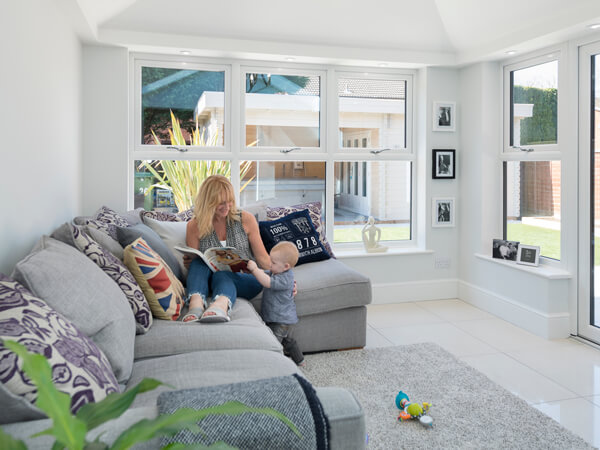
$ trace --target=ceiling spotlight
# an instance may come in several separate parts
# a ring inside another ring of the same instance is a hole
[[[594,23],[596,24],[591,24],[587,26],[590,29],[596,29],[600,28],[600,23]]]
[[[388,67],[388,64],[386,63],[378,63],[378,66],[381,67]]]
[[[191,51],[187,50],[181,50],[180,53],[184,55],[190,55],[191,53]]]
[[[293,57],[285,57],[285,61],[290,61],[288,62],[295,61],[295,58]]]
[[[509,55],[513,55],[517,53],[517,51],[515,50],[510,50],[505,52],[507,53],[505,54]]]

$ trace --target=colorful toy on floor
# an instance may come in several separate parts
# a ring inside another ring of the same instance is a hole
[[[424,402],[422,404],[410,402],[409,397],[403,391],[399,391],[395,400],[396,406],[401,410],[397,420],[402,421],[418,419],[421,424],[426,427],[433,427],[433,420],[427,413],[431,405],[430,403]]]

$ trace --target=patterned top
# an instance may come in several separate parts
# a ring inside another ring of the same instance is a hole
[[[230,247],[234,247],[242,258],[255,260],[251,250],[247,235],[242,224],[242,214],[240,210],[239,215],[239,220],[228,220],[226,224],[226,244]],[[214,230],[207,235],[199,239],[198,249],[203,252],[212,247],[222,247],[221,243]]]

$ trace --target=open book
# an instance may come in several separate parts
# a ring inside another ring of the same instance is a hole
[[[197,249],[186,246],[174,246],[173,248],[181,252],[199,256],[208,266],[213,272],[222,271],[240,272],[246,269],[248,260],[243,258],[239,255],[234,247],[214,247],[207,249],[204,253]]]

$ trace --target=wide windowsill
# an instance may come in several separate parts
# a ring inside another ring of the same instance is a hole
[[[572,278],[572,274],[566,270],[546,265],[532,266],[524,265],[511,261],[507,261],[500,259],[490,257],[492,256],[476,253],[475,256],[480,259],[497,264],[513,268],[514,269],[530,273],[548,279],[568,279]]]
[[[370,253],[365,251],[363,247],[339,248],[334,247],[334,251],[336,258],[341,259],[372,257],[380,257],[391,256],[408,255],[427,254],[434,253],[434,251],[412,247],[392,247],[388,248],[387,252],[377,253]]]

